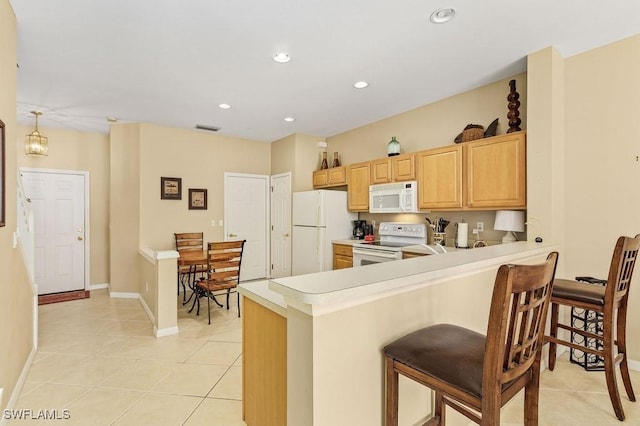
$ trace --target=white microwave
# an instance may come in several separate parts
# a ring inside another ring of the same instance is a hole
[[[385,184],[369,185],[369,213],[418,213],[417,196],[417,181],[408,181],[406,182],[401,182]]]

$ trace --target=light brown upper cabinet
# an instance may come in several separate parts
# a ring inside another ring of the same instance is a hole
[[[348,204],[348,211],[359,211],[368,212],[369,208],[369,189],[371,174],[371,162],[369,161],[352,164],[347,166],[347,182]]]
[[[524,132],[516,132],[471,142],[463,144],[465,163],[465,175],[466,207],[476,209],[499,208],[521,208],[526,207],[526,144]]]
[[[463,207],[462,183],[463,179],[462,157],[463,151],[461,144],[421,151],[415,154],[418,172],[418,206],[422,209],[459,209]]]
[[[319,170],[313,172],[313,189],[339,186],[343,186],[347,184],[346,175],[347,171],[345,166],[340,166],[327,169]]]
[[[391,162],[391,158],[380,158],[382,159],[371,160],[371,184],[377,184],[388,183],[392,182]]]
[[[390,157],[373,160],[371,162],[371,184],[378,184],[394,182],[416,180],[415,157],[414,153],[409,153]]]

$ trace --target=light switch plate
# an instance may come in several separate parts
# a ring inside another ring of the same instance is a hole
[[[4,388],[0,388],[0,406],[4,405],[3,404],[3,400]]]

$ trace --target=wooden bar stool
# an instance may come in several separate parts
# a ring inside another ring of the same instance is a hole
[[[551,301],[551,320],[550,335],[545,337],[545,342],[550,342],[549,355],[549,370],[555,369],[556,353],[556,345],[560,344],[598,357],[604,361],[604,370],[609,396],[617,418],[621,421],[625,419],[614,369],[619,365],[625,390],[630,401],[636,401],[631,382],[627,363],[626,334],[626,323],[629,288],[640,245],[640,234],[634,238],[619,237],[615,246],[605,286],[595,285],[583,282],[561,279],[555,280]],[[559,319],[559,305],[587,310],[600,314],[602,318],[601,326],[592,331],[576,327],[572,324],[561,323]],[[558,329],[566,330],[583,337],[584,341],[590,340],[594,345],[579,345],[571,341],[558,337]]]
[[[386,426],[398,426],[398,374],[405,376],[435,391],[435,405],[433,415],[426,425],[445,425],[445,405],[449,406],[478,424],[495,426],[500,424],[500,408],[524,387],[525,391],[524,425],[537,426],[540,364],[543,336],[557,260],[558,252],[551,252],[544,263],[536,265],[502,265],[499,269],[495,281],[486,336],[464,328],[448,324],[440,324],[424,328],[399,339],[385,347],[386,371]]]

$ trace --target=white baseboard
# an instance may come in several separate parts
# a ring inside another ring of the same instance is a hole
[[[152,311],[147,304],[143,297],[139,296],[139,301],[152,324],[154,324],[154,333],[155,331],[155,317]]]
[[[127,292],[110,292],[109,294],[111,298],[115,298],[134,299],[139,299],[141,298],[139,293]]]
[[[157,329],[154,325],[154,333],[157,338],[178,334],[179,332],[178,326],[161,329]]]
[[[101,284],[91,284],[89,287],[89,291],[90,291],[101,289],[105,289],[109,288],[109,284],[108,283],[105,283]]]
[[[23,368],[14,388],[10,398],[7,403],[6,410],[10,410],[15,408],[17,402],[24,385],[28,374],[37,354],[37,348],[34,346],[31,351]],[[5,419],[3,415],[0,419],[0,426],[4,426],[8,424],[8,419]]]

